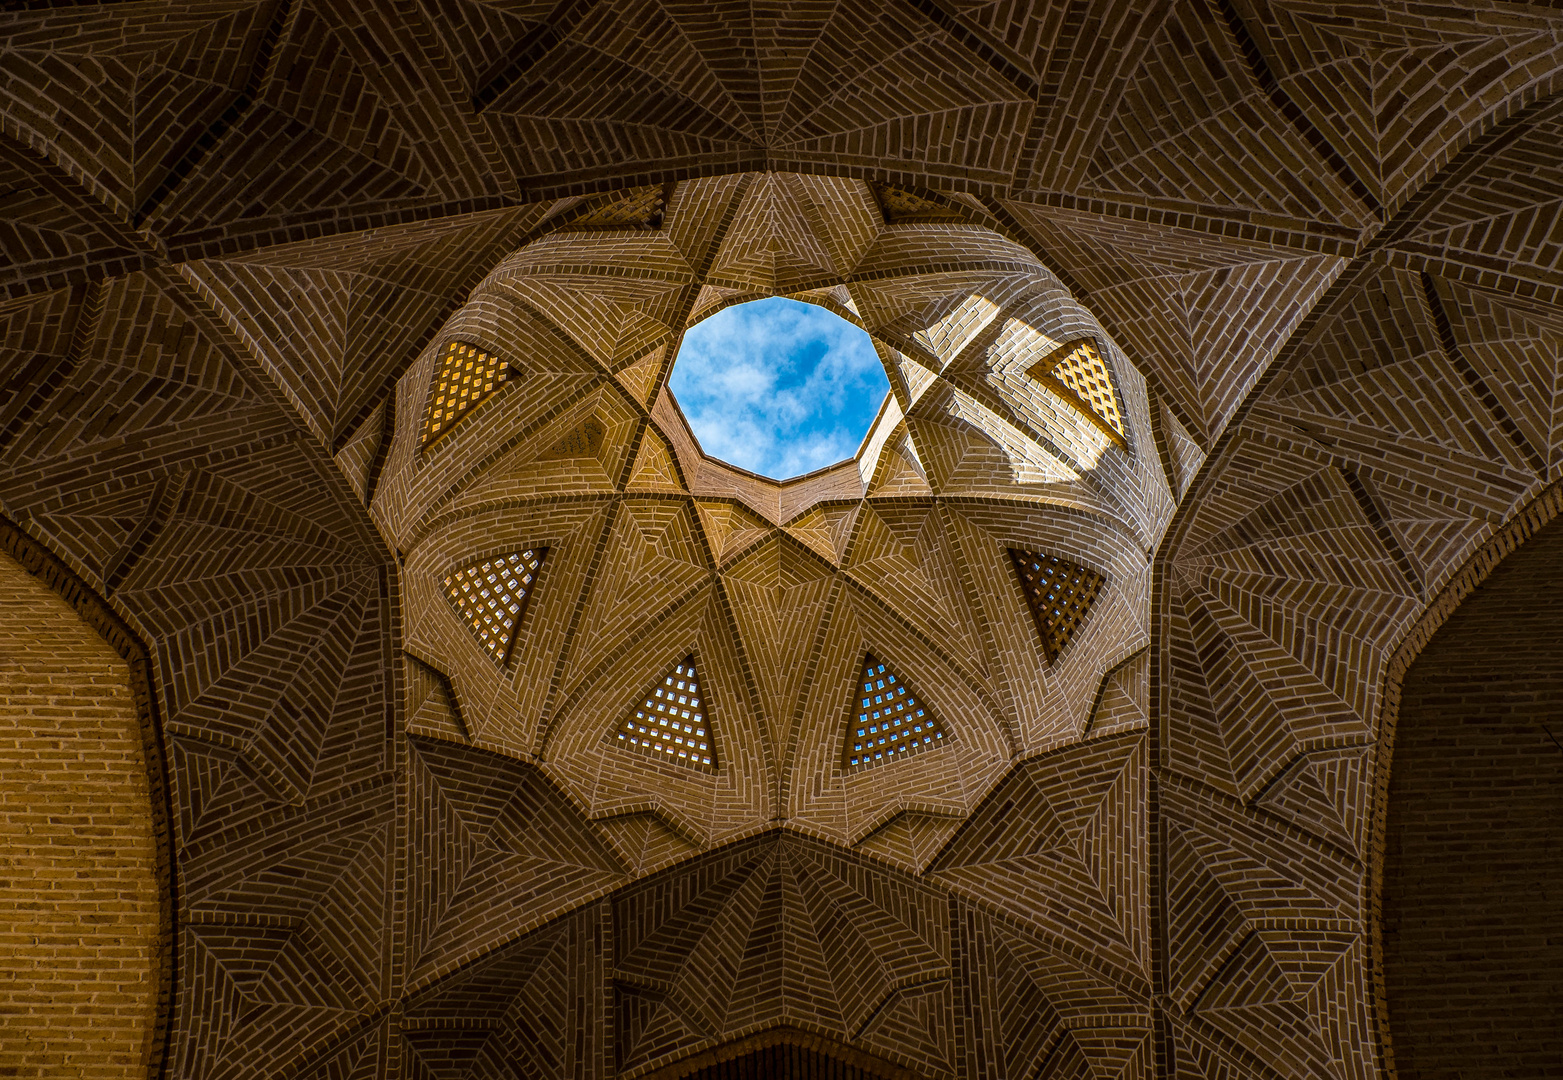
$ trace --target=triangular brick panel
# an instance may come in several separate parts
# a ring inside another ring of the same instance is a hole
[[[1357,224],[1367,212],[1360,199],[1327,168],[1301,134],[1279,117],[1221,18],[1210,13],[1181,9],[1172,11],[1151,40],[1149,51],[1115,104],[1113,121],[1105,127],[1083,182],[1093,192],[1120,192],[1207,205],[1233,205],[1306,219]],[[1242,171],[1213,174],[1203,163],[1228,157],[1222,148],[1235,142],[1250,147],[1253,157]],[[1254,141],[1262,131],[1274,134],[1271,143],[1260,147]]]
[[[498,390],[514,373],[507,363],[467,343],[452,340],[442,351],[430,389],[422,431],[422,446],[427,449],[448,433],[472,410]]]
[[[1056,556],[1010,548],[1009,553],[1037,629],[1045,654],[1050,662],[1056,661],[1083,622],[1106,580],[1100,573]]]
[[[706,695],[692,653],[675,665],[654,684],[615,729],[610,738],[614,745],[664,761],[692,768],[715,769],[717,755],[711,723],[707,715]]]
[[[1135,654],[1120,663],[1103,675],[1086,729],[1090,734],[1103,734],[1123,728],[1134,727],[1149,721],[1149,654],[1147,650]]]
[[[1028,373],[1089,419],[1121,447],[1126,447],[1126,431],[1119,396],[1110,371],[1095,341],[1090,338],[1062,345],[1034,365]]]
[[[749,662],[756,675],[761,702],[775,739],[781,740],[796,714],[802,689],[797,676],[818,639],[820,624],[827,616],[836,587],[828,568],[780,538],[768,541],[732,566],[723,576],[724,587],[733,602],[733,617],[749,651]],[[737,535],[765,536],[769,534],[752,527],[753,520],[735,510],[729,519],[750,527]]]

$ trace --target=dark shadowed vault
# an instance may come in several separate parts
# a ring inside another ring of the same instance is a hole
[[[0,5],[0,540],[126,661],[153,829],[162,936],[138,954],[141,991],[92,1055],[53,1035],[28,984],[0,981],[0,1074],[323,1080],[772,1076],[1027,1080],[1478,1077],[1556,1072],[1556,912],[1558,785],[1554,537],[1560,474],[1563,12],[1545,4],[1202,0],[679,2],[672,0],[140,0]],[[727,306],[777,294],[824,307],[870,334],[892,391],[856,458],[782,484],[702,455],[665,383],[684,330]],[[40,814],[39,764],[85,748],[0,746],[5,796]],[[90,997],[84,958],[24,931],[0,948]],[[38,652],[37,622],[13,604],[0,628],[8,679]],[[91,882],[90,821],[55,865]],[[46,876],[9,882],[4,903],[49,905]]]

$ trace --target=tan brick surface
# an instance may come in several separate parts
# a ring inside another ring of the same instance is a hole
[[[60,597],[9,557],[0,553],[0,796],[0,1039],[0,1074],[19,1077],[143,1077],[152,1047],[159,978],[157,953],[160,903],[147,775],[128,665]]]

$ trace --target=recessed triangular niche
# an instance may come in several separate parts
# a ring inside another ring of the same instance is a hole
[[[444,578],[442,585],[448,603],[494,662],[502,668],[506,665],[548,549],[536,548],[496,556],[455,569]]]
[[[1010,548],[1009,553],[1019,578],[1049,662],[1055,661],[1083,621],[1106,579],[1094,570],[1042,553]]]
[[[695,656],[690,654],[671,668],[641,696],[612,734],[611,741],[620,747],[664,762],[706,771],[715,771],[717,759],[706,708],[706,693],[696,667]]]
[[[568,432],[540,456],[539,460],[561,460],[597,456],[606,437],[606,426],[594,415],[587,418]]]
[[[1120,448],[1127,449],[1127,434],[1117,390],[1106,362],[1093,339],[1087,338],[1062,344],[1030,368],[1027,373],[1079,412]]]
[[[843,753],[843,766],[848,769],[859,769],[885,763],[946,744],[950,736],[924,700],[898,672],[870,652],[865,654],[854,691]]]
[[[579,213],[561,228],[565,231],[577,231],[627,229],[661,229],[673,184],[635,187],[615,195],[584,204]]]
[[[875,182],[872,187],[886,224],[946,222],[965,222],[969,217],[955,208],[892,185]]]
[[[502,360],[468,343],[454,341],[447,344],[440,357],[431,386],[423,426],[421,446],[426,450],[450,432],[470,411],[500,388],[515,372]]]

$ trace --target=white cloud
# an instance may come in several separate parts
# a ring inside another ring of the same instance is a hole
[[[783,480],[846,459],[855,452],[889,388],[883,369],[868,334],[822,308],[778,297],[730,307],[688,330],[672,373],[671,387],[705,452],[757,473]]]

